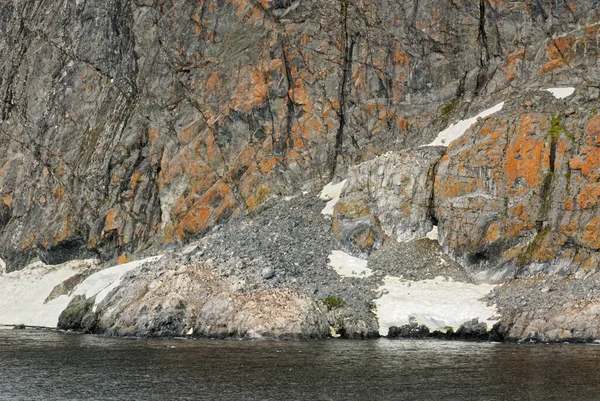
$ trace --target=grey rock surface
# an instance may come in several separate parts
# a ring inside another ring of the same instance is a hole
[[[371,0],[352,2],[301,0],[289,6],[278,1],[219,3],[215,0],[139,2],[112,0],[100,3],[29,0],[3,0],[0,10],[0,168],[0,254],[12,271],[37,258],[54,263],[78,257],[100,256],[104,260],[116,260],[158,246],[196,237],[232,216],[249,213],[273,195],[287,195],[318,188],[335,174],[343,177],[351,166],[391,150],[402,150],[429,142],[446,125],[500,99],[517,98],[524,88],[564,85],[586,87],[588,101],[598,100],[597,39],[598,7],[591,1],[551,2],[462,1],[448,4],[447,0],[382,2]]]
[[[197,251],[182,255],[176,267],[203,264],[209,273],[181,272],[163,264],[136,271],[101,306],[98,314],[85,310],[88,300],[74,302],[63,320],[64,326],[115,334],[180,335],[194,329],[206,335],[322,335],[328,324],[349,337],[372,336],[378,328],[369,306],[383,274],[389,271],[421,278],[439,271],[473,280],[511,280],[501,301],[509,336],[548,339],[596,337],[596,300],[593,286],[600,260],[599,99],[600,8],[597,1],[414,0],[341,2],[337,0],[258,1],[110,0],[99,2],[44,0],[0,0],[0,256],[9,272],[21,269],[36,259],[55,265],[71,259],[99,257],[106,265],[170,251],[201,239]],[[477,124],[445,151],[418,147],[432,141],[443,128],[505,100],[504,111]],[[337,247],[370,259],[376,273],[367,280],[337,277],[327,266],[328,253]],[[353,183],[332,224],[323,218],[313,192],[329,181],[348,177]],[[274,330],[259,319],[250,294],[259,294],[267,305],[282,302],[296,316]],[[559,288],[570,301],[563,314],[554,315],[552,285],[539,292],[525,282],[547,276],[549,281],[576,280]],[[162,296],[134,309],[134,289],[142,290],[166,274]],[[240,296],[197,299],[212,279]],[[426,242],[394,244],[393,240],[416,240],[438,222],[442,247]],[[555,100],[545,89],[558,86],[574,86],[574,96]],[[338,298],[345,306],[321,312],[326,297]],[[287,203],[277,200],[309,192]]]

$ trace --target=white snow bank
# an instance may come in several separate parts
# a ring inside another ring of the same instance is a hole
[[[385,294],[375,301],[381,335],[387,335],[390,326],[399,326],[408,324],[412,316],[421,324],[425,325],[431,330],[439,330],[444,331],[448,326],[456,330],[464,323],[477,317],[480,322],[486,322],[489,330],[497,321],[492,319],[497,313],[495,306],[488,306],[486,301],[482,300],[496,285],[482,284],[478,285],[454,281],[443,277],[436,277],[435,279],[419,281],[405,281],[395,277],[385,276],[383,285],[378,289]]]
[[[147,262],[154,262],[163,257],[161,255],[156,256],[123,264],[114,266],[100,271],[90,276],[79,285],[77,287],[73,295],[85,295],[86,299],[96,295],[93,311],[95,311],[98,304],[115,288],[120,284],[125,274]]]
[[[559,88],[549,88],[545,90],[549,91],[555,98],[559,99],[563,99],[570,96],[575,92],[575,88],[571,87],[561,87]]]
[[[504,102],[502,102],[489,109],[483,111],[477,115],[469,119],[463,120],[451,125],[444,130],[440,132],[435,140],[429,144],[421,146],[448,146],[452,142],[464,134],[471,126],[477,122],[478,118],[484,118],[501,110],[504,106]]]
[[[330,183],[325,186],[321,192],[319,196],[320,199],[328,202],[324,209],[320,212],[325,215],[333,215],[333,209],[339,200],[342,192],[347,181],[347,179],[337,184]]]
[[[94,308],[115,288],[119,285],[124,275],[144,263],[158,260],[163,256],[162,255],[111,267],[100,271],[88,277],[76,287],[71,295],[62,295],[44,304],[44,302],[57,285],[95,265],[98,261],[92,260],[78,260],[55,266],[49,266],[39,262],[31,265],[22,270],[6,274],[0,274],[0,325],[10,325],[23,324],[29,326],[56,327],[60,315],[75,295],[96,296]]]
[[[95,264],[95,260],[78,260],[55,266],[48,266],[39,262],[31,265],[22,270],[0,275],[0,325],[7,325],[22,324],[30,326],[56,327],[61,312],[66,308],[70,301],[70,297],[62,296],[54,299],[46,304],[44,302],[55,286]]]
[[[333,251],[329,257],[329,266],[333,268],[341,277],[359,277],[363,278],[372,275],[372,270],[367,267],[368,262],[367,261],[350,255],[342,251]]]

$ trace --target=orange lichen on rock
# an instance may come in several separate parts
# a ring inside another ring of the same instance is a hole
[[[572,199],[568,199],[564,204],[564,206],[565,210],[570,211],[572,211],[574,206],[574,203]]]
[[[579,236],[579,242],[585,246],[594,250],[600,250],[600,235],[598,235],[600,232],[600,216],[598,216],[589,221],[585,226],[583,230]]]
[[[544,261],[550,261],[555,259],[558,255],[559,247],[566,242],[566,237],[560,233],[549,231],[542,235],[541,236],[536,243],[532,253],[531,252],[532,259],[539,262]]]
[[[507,163],[506,167],[509,180],[513,182],[521,177],[528,188],[532,188],[540,179],[540,169],[549,162],[542,160],[542,155],[544,148],[544,144],[536,134],[541,128],[541,124],[546,121],[540,116],[535,114],[524,114],[522,118],[517,134],[507,150]]]
[[[231,94],[229,105],[231,109],[239,112],[248,113],[253,109],[261,105],[268,99],[272,76],[275,73],[282,75],[283,63],[269,59],[263,60],[255,67],[242,66],[238,73],[239,75],[238,84]]]
[[[183,232],[191,235],[199,233],[208,228],[222,217],[226,211],[230,209],[236,205],[233,197],[231,193],[231,188],[222,181],[218,181],[191,207],[180,222],[180,227]]]
[[[581,192],[577,196],[577,205],[582,209],[590,209],[596,206],[599,198],[600,198],[600,183],[589,183],[585,184]]]
[[[132,191],[136,191],[135,190],[137,186],[143,179],[143,173],[141,170],[137,170],[132,176],[130,182],[130,187]]]
[[[129,262],[130,260],[130,255],[126,253],[124,253],[120,255],[118,259],[118,264],[124,264]]]
[[[540,71],[544,73],[549,73],[561,67],[569,67],[574,57],[574,53],[573,49],[574,43],[573,39],[565,37],[560,37],[550,41],[546,48],[546,54],[548,61],[541,67]]]
[[[500,235],[499,231],[498,222],[494,221],[489,227],[485,236],[485,240],[489,242],[493,242],[499,239]]]
[[[31,235],[26,237],[21,244],[21,247],[23,250],[31,248],[35,246],[36,240],[36,235],[34,234]]]
[[[55,188],[54,193],[54,195],[57,200],[60,200],[63,196],[65,192],[65,188],[63,185],[59,185]]]
[[[270,189],[268,183],[263,184],[256,187],[251,196],[248,197],[246,201],[246,206],[248,211],[252,211],[259,205],[265,201],[268,197],[270,193]]]
[[[160,134],[160,131],[156,129],[150,129],[148,132],[148,137],[151,143],[152,141],[152,143],[156,142]]]
[[[120,224],[117,219],[117,212],[112,209],[107,212],[104,225],[104,229],[105,233],[107,231],[114,230],[119,228]]]
[[[222,85],[221,86],[221,81],[218,76],[218,72],[215,71],[210,74],[208,79],[205,85],[205,89],[209,92],[214,92],[221,89]]]
[[[505,72],[506,76],[506,81],[511,81],[517,78],[516,72],[518,67],[522,64],[522,61],[526,58],[527,54],[528,54],[526,50],[519,50],[511,54],[507,58],[507,62],[500,68]]]

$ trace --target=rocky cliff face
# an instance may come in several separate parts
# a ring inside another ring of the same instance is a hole
[[[204,236],[211,228],[232,218],[260,212],[267,200],[315,190],[332,179],[353,177],[332,225],[341,248],[365,256],[378,249],[387,237],[401,241],[418,239],[437,224],[442,248],[471,273],[497,279],[538,274],[590,272],[597,268],[600,255],[598,196],[600,115],[597,108],[599,94],[600,4],[596,1],[415,0],[387,1],[363,0],[107,1],[96,3],[82,1],[0,0],[0,255],[9,271],[19,270],[37,258],[50,265],[89,256],[122,263],[141,254]],[[504,100],[503,110],[480,122],[447,148],[419,148],[455,121],[472,116]],[[575,87],[575,94],[559,100],[543,89],[559,86]]]
[[[597,98],[598,3],[586,1],[557,2],[484,0],[456,1],[292,1],[111,1],[102,3],[4,0],[0,5],[0,92],[1,102],[0,196],[0,253],[10,270],[19,269],[35,256],[52,263],[89,253],[123,261],[140,250],[200,235],[222,219],[251,212],[268,198],[318,187],[336,173],[343,177],[347,167],[385,152],[425,143],[449,122],[478,108],[490,98],[508,98],[544,84],[573,84],[588,91],[578,97],[592,117],[592,105],[584,102]],[[508,123],[521,125],[522,110],[513,110]]]

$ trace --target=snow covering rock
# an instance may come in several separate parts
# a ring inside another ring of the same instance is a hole
[[[46,265],[40,262],[35,263],[22,270],[0,275],[0,325],[23,324],[29,326],[36,326],[53,328],[57,326],[59,317],[75,296],[83,296],[88,299],[95,296],[94,309],[112,290],[118,286],[125,274],[145,263],[158,260],[163,256],[156,256],[149,258],[110,267],[92,274],[68,293],[59,295],[55,297],[50,296],[56,288],[66,281],[79,274],[84,274],[97,265],[97,260],[77,260],[54,266]]]
[[[339,251],[333,251],[329,258],[329,266],[333,268],[341,277],[368,277],[373,274],[372,270],[367,267],[368,261],[349,255],[347,253],[337,250]]]
[[[424,146],[448,146],[452,142],[462,136],[472,125],[476,123],[479,118],[484,118],[502,110],[504,103],[503,102],[483,111],[477,115],[469,119],[463,120],[451,125],[439,133],[434,141]]]
[[[566,98],[570,96],[575,92],[575,88],[571,87],[560,87],[556,88],[549,88],[545,90],[551,92],[554,97],[558,99],[562,99]]]
[[[473,284],[455,281],[442,277],[437,277],[431,280],[407,281],[397,277],[385,276],[383,285],[378,289],[383,295],[375,301],[376,305],[376,313],[378,317],[381,335],[387,335],[390,327],[406,325],[415,320],[421,325],[425,325],[432,331],[438,330],[445,332],[450,327],[455,331],[464,323],[476,318],[486,323],[489,329],[498,321],[495,317],[498,313],[495,306],[488,306],[486,296],[497,286],[488,284]]]
[[[432,229],[425,235],[425,237],[431,240],[438,241],[438,234],[439,236],[438,230],[438,226],[436,225],[434,225]]]
[[[336,184],[330,183],[325,186],[322,190],[319,196],[320,199],[328,202],[325,207],[322,211],[322,214],[331,216],[333,214],[333,210],[335,206],[338,202],[341,194],[348,180],[344,180]]]
[[[162,254],[144,259],[131,262],[110,267],[100,271],[90,276],[79,285],[77,287],[73,294],[75,296],[82,295],[88,298],[95,296],[94,311],[99,303],[114,289],[120,284],[125,274],[138,267],[144,264],[156,261],[162,259]]]
[[[96,263],[95,259],[69,262],[58,266],[49,266],[39,262],[30,265],[23,270],[0,275],[0,325],[23,324],[29,326],[56,327],[60,313],[66,308],[72,298],[66,294],[46,302],[46,300],[56,286],[77,274],[92,268]]]

